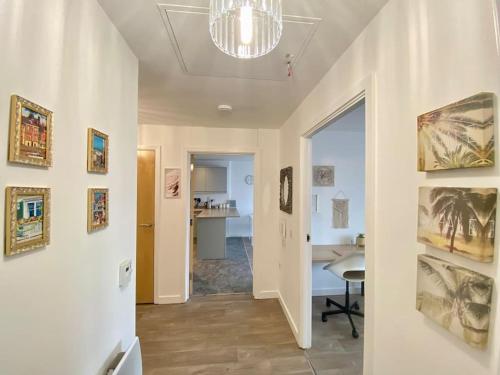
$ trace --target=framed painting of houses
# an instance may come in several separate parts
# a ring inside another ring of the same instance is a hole
[[[494,93],[481,93],[471,97],[419,116],[417,121],[418,141],[418,171],[431,171],[464,168],[489,167],[494,166],[495,143],[494,138]]]
[[[49,244],[50,238],[50,189],[46,188],[24,187],[6,187],[6,193],[5,238],[5,255],[10,256],[43,247]]]
[[[94,232],[94,231],[105,228],[109,223],[109,190],[101,188],[90,188],[88,191],[87,224],[87,229],[88,233]]]
[[[444,187],[420,187],[419,192],[418,221],[417,240],[421,243],[480,262],[493,263],[494,251],[497,193],[497,188],[466,188]]]
[[[108,171],[109,141],[109,136],[95,129],[89,128],[88,131],[87,164],[87,171],[93,173],[99,173],[106,174]]]
[[[53,113],[46,109],[17,95],[12,95],[11,100],[11,111],[9,135],[9,145],[8,162],[19,163],[43,167],[50,167],[52,164],[52,135]]]
[[[488,342],[492,293],[493,287],[493,279],[487,276],[432,256],[422,254],[418,256],[416,309],[474,348],[483,349],[487,346]]]

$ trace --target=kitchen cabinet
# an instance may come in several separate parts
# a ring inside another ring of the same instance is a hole
[[[227,168],[223,167],[195,167],[193,175],[194,191],[201,193],[227,193]]]

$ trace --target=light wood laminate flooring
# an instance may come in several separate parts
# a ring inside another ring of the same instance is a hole
[[[351,338],[346,316],[331,316],[328,323],[321,323],[320,313],[324,308],[324,298],[314,297],[313,302],[313,347],[306,351],[298,348],[288,323],[277,300],[254,300],[249,294],[194,297],[186,304],[172,305],[137,305],[137,333],[141,341],[144,371],[144,375],[217,375],[221,374],[242,375],[294,374],[299,375],[357,375],[362,373],[362,321],[356,320],[359,324],[360,338],[356,340]]]
[[[144,375],[236,374],[240,375],[247,374],[282,374],[309,375],[313,373],[303,350],[298,348],[286,319],[277,300],[254,300],[250,295],[223,295],[219,296],[193,297],[187,304],[171,305],[145,305],[137,306],[137,332],[140,337],[143,357]]]

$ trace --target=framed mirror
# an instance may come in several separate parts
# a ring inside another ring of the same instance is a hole
[[[280,170],[280,210],[289,214],[292,214],[293,185],[293,171],[292,167],[287,167]]]

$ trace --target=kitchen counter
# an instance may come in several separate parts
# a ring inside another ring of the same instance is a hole
[[[226,259],[226,241],[227,223],[228,219],[240,217],[239,211],[235,208],[221,209],[214,208],[212,209],[195,209],[195,219],[197,223],[197,258],[201,260],[212,259]]]
[[[215,208],[213,209],[202,209],[202,211],[197,215],[196,216],[197,219],[203,219],[224,218],[236,218],[241,216],[236,208],[219,209]],[[196,209],[195,211],[199,210],[200,209]]]

